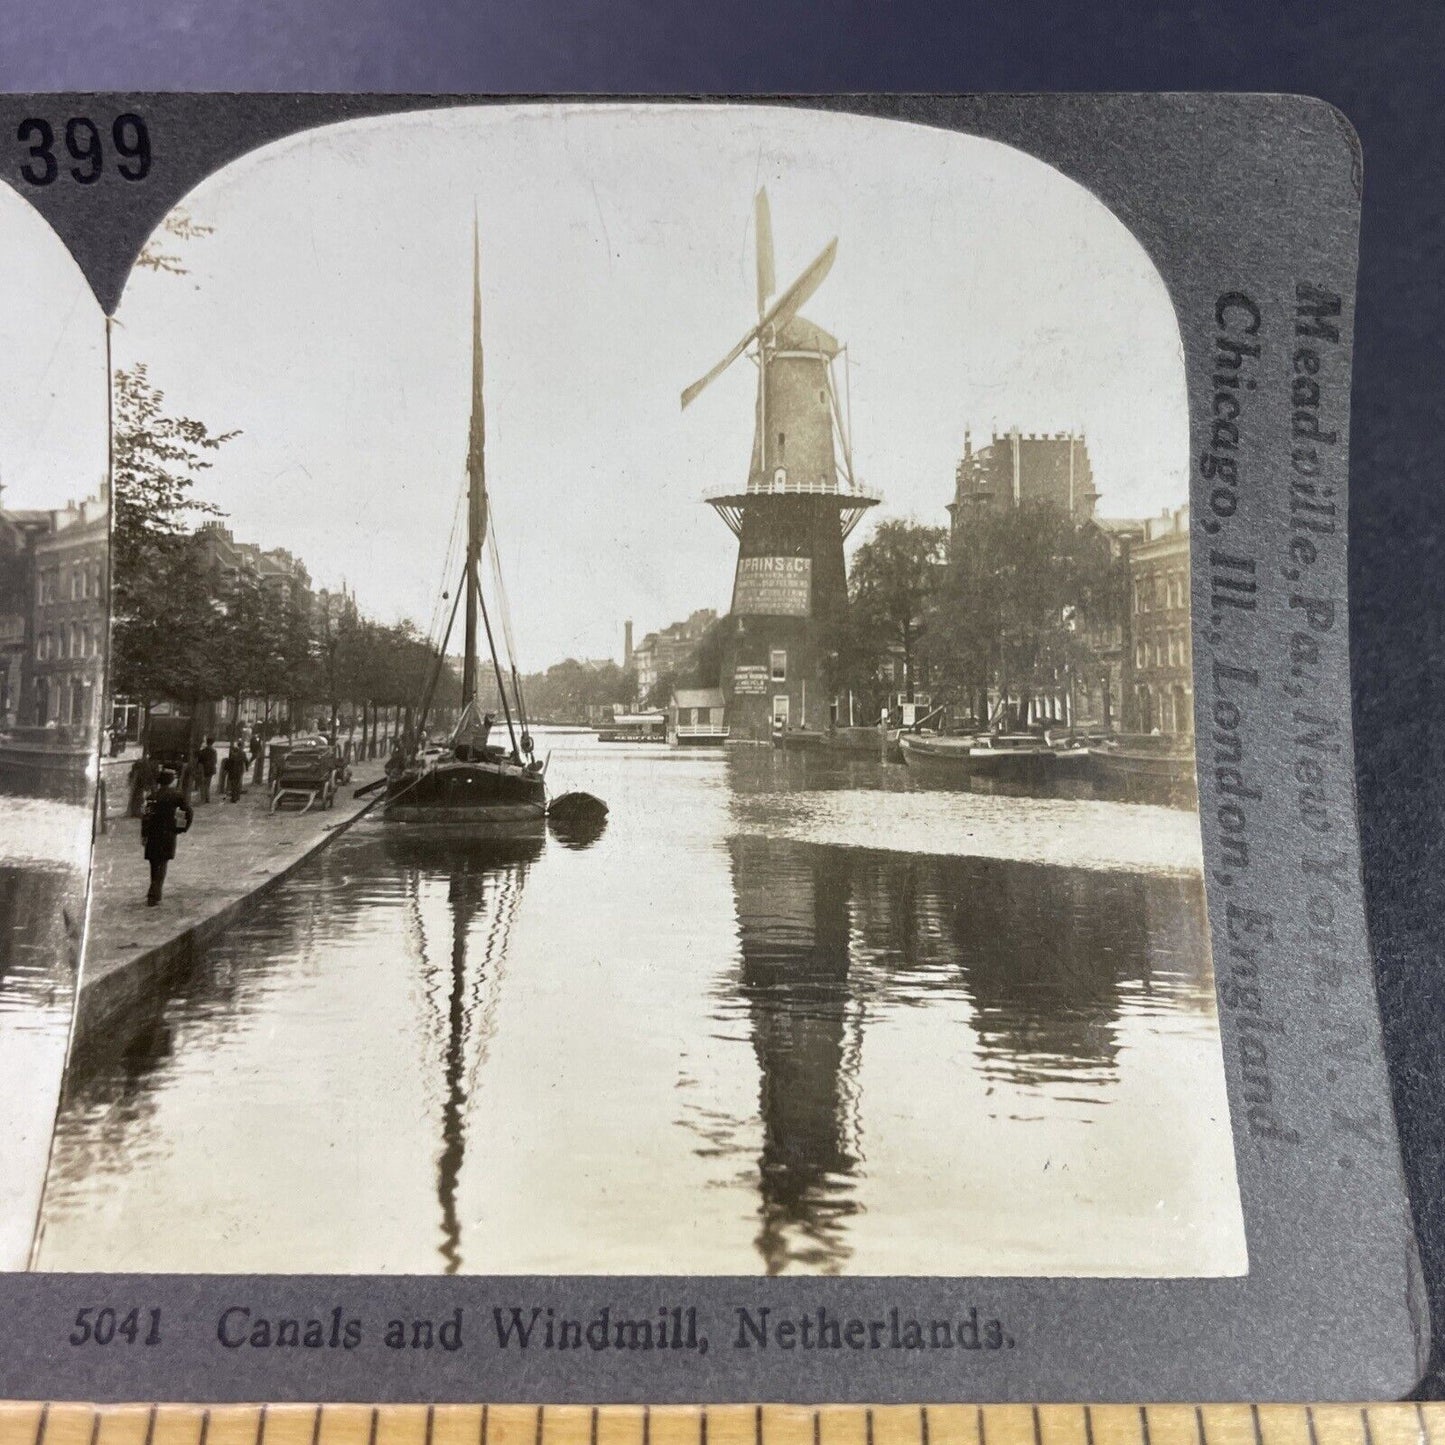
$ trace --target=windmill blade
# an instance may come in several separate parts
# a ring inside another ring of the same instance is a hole
[[[835,260],[838,241],[835,237],[777,300],[760,320],[757,330],[761,333],[770,326],[778,326],[791,319],[812,296],[829,273]]]
[[[776,289],[772,227],[769,202],[766,188],[760,188],[755,199],[757,285],[757,302],[759,318],[764,315],[768,299]]]
[[[681,393],[681,403],[683,410],[709,385],[740,356],[758,335],[758,327],[747,332],[743,337],[722,360],[700,379],[689,386]]]
[[[762,316],[757,327],[747,332],[728,354],[705,375],[683,391],[681,401],[684,409],[744,352],[749,345],[770,327],[784,324],[794,316],[816,291],[827,276],[834,262],[838,243],[836,236]]]

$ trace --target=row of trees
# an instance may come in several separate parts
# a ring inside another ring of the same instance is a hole
[[[522,676],[522,691],[529,718],[560,722],[585,721],[589,706],[632,705],[636,694],[636,673],[613,662],[587,663],[569,658],[543,671]],[[497,713],[501,710],[494,683],[489,680],[480,685],[482,705]]]
[[[244,698],[263,698],[266,723],[283,713],[295,725],[309,708],[323,714],[331,730],[359,722],[365,740],[383,708],[411,709],[436,667],[435,651],[410,622],[387,626],[363,617],[348,597],[318,608],[308,593],[245,572],[221,578],[213,573],[196,524],[219,515],[218,509],[194,496],[194,486],[217,452],[236,433],[213,433],[200,421],[170,416],[143,363],[117,372],[114,380],[113,691],[140,701],[146,714],[157,701],[171,701],[197,716],[204,705],[229,700],[235,717]],[[453,669],[443,665],[437,687],[437,706],[455,705],[459,689]]]
[[[980,718],[988,715],[990,701],[1056,692],[1065,678],[1095,663],[1090,637],[1122,621],[1127,602],[1127,574],[1094,531],[1077,527],[1065,511],[1042,502],[976,514],[950,541],[947,529],[904,520],[883,521],[854,555],[850,571],[850,614],[832,625],[833,686],[840,693],[850,689],[874,709],[887,691],[901,691],[910,699],[924,669],[935,692],[948,693]],[[889,687],[895,659],[902,664],[901,686]]]

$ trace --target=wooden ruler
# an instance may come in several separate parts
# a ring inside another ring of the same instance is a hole
[[[760,1406],[618,1406],[114,1405],[0,1403],[0,1445],[1445,1445],[1445,1403],[1341,1405],[1065,1405],[828,1407]]]

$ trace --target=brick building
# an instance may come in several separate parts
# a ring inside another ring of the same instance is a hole
[[[197,532],[212,585],[213,595],[221,596],[240,575],[252,576],[287,599],[299,601],[310,607],[312,593],[310,577],[303,563],[284,548],[263,549],[257,544],[236,541],[230,529],[218,523],[206,523]]]
[[[22,724],[84,728],[98,725],[104,680],[108,618],[109,490],[103,484],[97,496],[40,514],[47,519],[30,533],[30,589],[32,601],[27,675],[23,674],[18,719]]]
[[[674,623],[660,631],[649,633],[632,649],[632,663],[637,673],[637,690],[640,699],[646,701],[661,681],[686,671],[691,664],[700,643],[717,620],[717,613],[711,609],[698,609],[684,621]]]
[[[956,468],[954,502],[948,507],[954,532],[965,526],[971,513],[982,508],[996,509],[1045,502],[1062,510],[1080,524],[1093,516],[1098,496],[1083,433],[1021,433],[1016,427],[1003,435],[994,434],[989,444],[974,450],[970,433],[965,434],[964,453]]]
[[[1146,520],[1144,535],[1130,547],[1132,680],[1124,728],[1137,732],[1190,733],[1194,730],[1191,641],[1189,508],[1185,506]]]
[[[33,720],[22,711],[33,648],[32,626],[34,613],[33,540],[48,528],[50,512],[35,510],[0,510],[0,729],[7,730]]]
[[[1145,535],[1146,522],[1135,519],[1094,516],[1083,526],[1096,537],[1109,566],[1111,596],[1098,608],[1081,615],[1078,625],[1093,665],[1078,672],[1074,701],[1076,721],[1113,730],[1121,727],[1132,695],[1133,661],[1131,641],[1131,592],[1129,558],[1132,547]]]

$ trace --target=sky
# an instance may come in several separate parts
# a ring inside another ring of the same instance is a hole
[[[348,585],[373,616],[431,620],[465,463],[470,386],[471,230],[474,206],[481,226],[489,485],[522,665],[533,669],[569,657],[619,657],[625,618],[640,636],[702,607],[728,608],[736,542],[701,497],[746,481],[756,374],[744,359],[683,412],[678,398],[754,321],[753,192],[769,187],[780,288],[837,235],[838,261],[804,314],[846,342],[856,474],[885,498],[854,535],[853,546],[885,515],[943,523],[965,432],[1085,430],[1105,514],[1142,516],[1187,497],[1186,389],[1177,325],[1162,281],[1132,236],[1089,192],[1039,161],[1001,144],[900,123],[767,107],[578,106],[456,109],[344,123],[261,148],[204,181],[181,205],[210,234],[163,242],[187,274],[136,270],[124,292],[113,341],[117,367],[144,359],[170,410],[240,434],[217,455],[198,492],[222,508],[238,538],[294,550],[320,586]],[[93,301],[5,196],[0,228],[20,235],[29,273],[8,272],[0,300],[0,469],[11,505],[56,487],[71,495],[103,461],[103,409],[90,394],[101,323]]]

